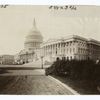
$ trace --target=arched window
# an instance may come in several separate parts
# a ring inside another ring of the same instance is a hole
[[[69,60],[69,57],[67,57],[67,60]]]
[[[70,60],[72,60],[72,56],[70,56]]]

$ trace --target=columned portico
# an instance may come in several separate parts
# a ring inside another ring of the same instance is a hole
[[[94,59],[100,58],[100,43],[99,43],[96,41],[92,41],[92,42],[90,45],[91,40],[90,42],[89,40],[79,36],[74,35],[72,36],[60,39],[48,40],[48,41],[43,43],[42,46],[43,49],[44,47],[44,58],[46,57],[47,59],[47,57],[51,59],[50,61],[51,61],[57,58],[58,56],[61,60],[62,57],[65,57],[67,59],[72,60],[70,59],[84,60],[89,58]]]

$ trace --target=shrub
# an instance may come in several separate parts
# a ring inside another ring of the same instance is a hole
[[[75,60],[71,60],[71,61],[63,59],[64,60],[56,59],[58,60],[54,62],[51,66],[52,67],[47,68],[46,71],[47,74],[52,74],[60,76],[64,76],[68,77],[72,79],[83,80],[87,80],[100,81],[100,64],[96,64],[91,60],[83,60],[79,61]]]

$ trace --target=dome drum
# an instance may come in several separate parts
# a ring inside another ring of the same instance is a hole
[[[34,50],[38,48],[40,48],[40,44],[43,42],[43,38],[40,32],[40,30],[39,32],[36,26],[35,19],[34,20],[33,27],[29,33],[26,37],[24,44],[25,49],[30,50],[31,49],[32,50],[33,49]]]

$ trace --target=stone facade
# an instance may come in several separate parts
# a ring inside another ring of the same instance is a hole
[[[100,42],[93,39],[87,39],[76,35],[68,36],[63,38],[55,39],[49,39],[48,41],[44,42],[43,43],[43,38],[39,30],[37,29],[35,20],[34,18],[33,26],[31,30],[29,32],[25,39],[24,45],[24,49],[22,50],[16,55],[15,60],[16,62],[24,64],[22,63],[26,63],[31,62],[38,60],[43,59],[43,61],[51,62],[55,61],[58,56],[61,60],[63,56],[64,57],[69,60],[73,59],[82,60],[90,59],[95,60],[100,59]]]
[[[44,60],[51,61],[51,62],[55,60],[56,60],[57,57],[62,58],[62,57],[66,57],[66,59],[70,59],[68,60],[75,59],[79,60],[94,59],[92,60],[100,59],[100,42],[92,39],[88,40],[90,39],[86,39],[82,37],[75,35],[73,35],[68,37],[57,39],[51,39],[43,43],[41,46],[44,59]]]

